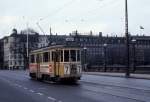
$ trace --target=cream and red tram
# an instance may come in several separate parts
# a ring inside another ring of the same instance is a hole
[[[80,47],[74,46],[58,45],[54,45],[56,46],[52,46],[35,50],[31,51],[30,56],[30,60],[29,67],[30,77],[32,78],[48,80],[56,81],[63,80],[71,80],[76,81],[80,79],[81,75],[82,68],[81,63],[81,51]]]

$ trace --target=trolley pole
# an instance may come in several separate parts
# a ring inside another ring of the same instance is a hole
[[[128,78],[130,77],[130,68],[129,55],[129,40],[128,27],[128,4],[127,0],[125,0],[125,29],[126,43],[126,61],[127,59],[126,64],[126,72],[125,77]]]

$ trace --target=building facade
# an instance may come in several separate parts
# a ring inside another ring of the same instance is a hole
[[[27,35],[25,34],[18,34],[16,30],[14,29],[13,33],[9,36],[5,37],[1,40],[2,42],[3,48],[2,46],[3,52],[3,62],[4,60],[3,67],[5,69],[25,69],[27,62]],[[39,35],[35,34],[30,35],[29,33],[29,45],[28,49],[29,51],[35,48],[37,48],[38,42],[38,36]]]
[[[0,41],[0,69],[3,69],[4,59],[4,55],[3,57],[4,53],[3,48],[3,43],[1,39]]]
[[[83,67],[85,70],[98,71],[124,71],[125,69],[127,60],[126,59],[126,46],[125,41],[126,43],[125,37],[109,36],[103,36],[101,32],[97,35],[93,35],[91,31],[89,34],[81,34],[76,31],[67,35],[52,35],[54,34],[48,35],[40,35],[36,33],[34,34],[29,34],[29,52],[34,49],[35,49],[52,45],[57,44],[65,44],[69,41],[66,41],[71,38],[77,44],[81,46],[82,50],[82,63]],[[3,66],[6,68],[13,69],[21,69],[26,67],[27,59],[26,50],[27,52],[26,45],[26,39],[27,35],[23,33],[19,34],[15,32],[10,35],[11,36],[5,37],[1,40],[1,51],[4,56],[1,56],[1,58],[4,62]],[[135,70],[134,66],[136,66],[136,71],[137,69],[142,70],[150,70],[150,36],[130,36],[130,66],[132,70]]]

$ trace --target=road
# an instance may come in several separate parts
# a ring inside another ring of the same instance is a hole
[[[33,80],[31,80],[29,76],[27,71],[16,71],[0,70],[0,102],[150,102],[150,80],[142,79],[131,79],[116,77],[99,76],[91,75],[83,75],[82,79],[77,83],[79,84],[70,85],[54,83],[45,82],[41,82]]]

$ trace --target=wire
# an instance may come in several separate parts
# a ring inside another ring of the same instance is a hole
[[[36,23],[36,24],[42,33],[45,35],[45,33],[41,26],[40,27],[39,22],[44,20],[50,16],[52,17],[53,16],[58,13],[62,10],[69,5],[70,5],[75,1],[77,0],[72,0],[68,2],[63,5],[57,9],[50,13],[46,16],[42,18],[39,19]]]
[[[51,16],[51,17],[58,13],[68,6],[69,5],[70,5],[75,1],[77,0],[72,0],[68,2],[63,5],[57,9],[50,13],[46,16],[42,18],[39,19],[39,21],[41,21]]]
[[[39,24],[40,23],[36,23],[41,32],[45,35],[46,35],[44,31]]]
[[[112,0],[98,7],[98,8],[95,8],[95,9],[91,10],[86,13],[93,12],[93,11],[97,11],[97,9],[101,8],[101,9],[109,5],[112,5],[119,1],[119,0]],[[102,2],[105,2],[106,0],[97,0]],[[108,1],[108,0],[107,0]]]
[[[101,5],[100,6],[96,8],[83,13],[81,14],[85,16],[85,14],[88,14],[94,11],[98,12],[97,11],[97,9],[101,8],[101,9],[109,5],[112,5],[119,1],[120,0],[95,0],[101,2],[103,4]],[[83,17],[82,16],[80,21],[82,22],[85,22],[85,18]],[[69,20],[65,20],[66,23],[71,21],[69,21]]]

